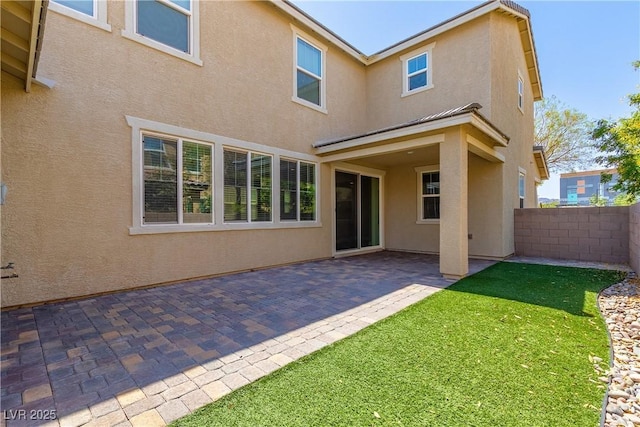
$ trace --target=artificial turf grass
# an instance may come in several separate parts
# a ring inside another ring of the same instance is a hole
[[[608,361],[607,337],[604,323],[596,309],[596,293],[603,288],[622,279],[618,272],[510,263],[500,263],[466,279],[352,336],[290,364],[266,377],[242,388],[174,423],[178,426],[240,425],[245,426],[405,425],[438,426],[462,425],[469,426],[594,426],[598,424],[604,388],[595,381],[596,375],[588,355],[596,355]]]

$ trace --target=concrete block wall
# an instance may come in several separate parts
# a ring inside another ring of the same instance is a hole
[[[629,258],[630,258],[629,263],[631,267],[636,273],[640,274],[640,203],[637,203],[629,207]]]
[[[514,235],[516,255],[526,256],[628,264],[630,260],[630,207],[581,207],[579,208],[559,208],[515,209]],[[636,244],[640,240],[640,236],[637,236]],[[640,215],[640,209],[635,211]],[[640,233],[636,228],[635,232]]]

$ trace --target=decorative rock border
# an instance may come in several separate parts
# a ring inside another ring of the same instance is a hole
[[[589,357],[598,373],[600,380],[608,384],[608,391],[604,401],[603,416],[601,422],[602,427],[640,427],[640,280],[631,272],[624,281],[613,285],[601,292],[598,297],[599,307],[609,330],[612,354],[611,366],[608,370],[601,368],[599,364],[602,360],[596,357]]]

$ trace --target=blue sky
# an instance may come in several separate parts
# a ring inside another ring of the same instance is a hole
[[[640,1],[518,1],[520,5],[529,8],[545,98],[555,96],[569,107],[584,113],[594,120],[629,116],[632,111],[627,102],[627,95],[640,91],[640,71],[634,71],[631,62],[640,59]],[[295,4],[365,54],[374,53],[482,3],[466,1],[369,1],[295,0]],[[559,180],[557,174],[539,188],[539,197],[559,198]]]

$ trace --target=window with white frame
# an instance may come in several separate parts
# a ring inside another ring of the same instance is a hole
[[[272,220],[272,157],[268,155],[224,148],[224,222],[267,222]]]
[[[524,81],[521,75],[519,73],[518,75],[518,107],[522,112],[524,108]]]
[[[190,32],[191,4],[190,0],[179,1],[175,0],[136,0],[136,32],[142,36],[146,37],[186,53],[190,53]]]
[[[159,135],[144,134],[142,138],[143,146],[143,195],[144,201],[143,224],[170,224],[213,223],[212,206],[212,145]]]
[[[197,64],[202,65],[199,56],[199,2],[195,0],[133,0],[125,2],[125,27],[122,31],[122,36]]]
[[[321,226],[317,205],[319,198],[319,171],[315,156],[273,147],[130,116],[125,117],[132,130],[132,225],[129,229],[131,235],[144,234],[277,228],[301,228]]]
[[[521,171],[520,170],[519,177],[519,186],[518,184],[519,190],[519,206],[520,208],[524,208],[525,196],[525,173]]]
[[[96,0],[52,0],[53,3],[56,3],[91,17],[96,17],[97,7]]]
[[[400,57],[403,65],[403,96],[409,95],[429,89],[433,87],[432,76],[432,51],[435,43],[405,54]]]
[[[316,217],[316,177],[315,164],[296,160],[280,159],[280,219],[286,221],[315,221]]]
[[[53,11],[73,18],[86,23],[103,29],[107,31],[111,31],[111,26],[107,22],[107,2],[96,0],[52,0],[49,4],[49,9]]]
[[[301,32],[292,26],[294,33],[294,91],[293,100],[309,107],[325,112],[325,66],[326,47]]]
[[[433,167],[421,167],[415,169],[417,173],[418,183],[418,222],[426,222],[435,221],[440,219],[440,174],[438,169]]]

